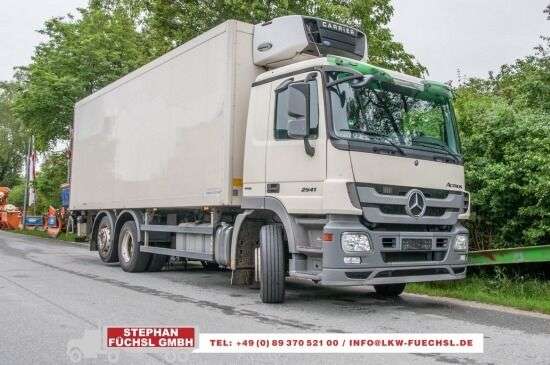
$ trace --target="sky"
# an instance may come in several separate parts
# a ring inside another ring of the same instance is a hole
[[[390,25],[396,39],[404,44],[406,50],[415,55],[420,62],[429,69],[429,78],[440,81],[457,80],[457,68],[463,77],[487,77],[489,70],[498,71],[500,65],[512,63],[517,59],[534,53],[533,48],[539,44],[540,35],[550,36],[550,22],[542,12],[550,0],[393,0],[395,12]]]
[[[508,63],[532,53],[542,34],[550,35],[550,21],[541,13],[550,0],[393,0],[395,11],[390,27],[396,39],[404,44],[406,50],[415,55],[420,62],[429,69],[429,78],[440,81],[457,80],[457,68],[464,77],[486,77],[491,70],[497,70],[501,64]],[[86,5],[88,0],[2,0],[2,12],[0,12],[0,80],[10,80],[13,73],[13,67],[29,64],[35,46],[44,38],[36,32],[48,18],[64,15]]]

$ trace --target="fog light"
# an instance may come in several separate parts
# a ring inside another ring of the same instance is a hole
[[[359,257],[344,257],[344,263],[349,264],[360,264],[361,262],[361,258]]]
[[[468,235],[460,234],[455,237],[454,248],[457,251],[466,251],[468,248],[469,241],[468,239]]]
[[[368,235],[364,233],[350,232],[343,232],[341,238],[341,245],[342,249],[346,252],[367,252],[371,251],[371,246],[370,241]]]
[[[459,258],[460,261],[465,261],[466,259],[466,255],[460,255]]]

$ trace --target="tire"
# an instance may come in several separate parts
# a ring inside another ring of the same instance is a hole
[[[137,229],[135,221],[131,220],[124,223],[119,234],[118,250],[119,258],[119,263],[122,269],[127,272],[142,272],[146,270],[151,258],[151,254],[149,253],[140,252],[140,243],[137,239]]]
[[[101,220],[99,224],[96,236],[97,247],[99,256],[103,262],[107,263],[118,262],[118,242],[114,242],[114,230],[108,217],[104,216]]]
[[[395,298],[402,294],[405,288],[406,284],[407,283],[401,283],[397,284],[393,284],[375,285],[374,286],[376,293],[380,296],[388,298]]]
[[[285,258],[283,236],[282,228],[277,224],[268,225],[262,226],[260,232],[260,296],[263,303],[283,303],[285,294]]]
[[[152,254],[151,257],[147,270],[149,272],[156,272],[161,271],[161,270],[167,262],[169,258],[170,257],[166,255]]]

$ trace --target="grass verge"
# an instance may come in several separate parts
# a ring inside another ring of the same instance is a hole
[[[454,298],[479,302],[506,306],[526,310],[550,314],[550,282],[542,279],[521,277],[507,277],[509,276],[497,275],[488,276],[476,274],[469,276],[464,280],[443,282],[419,283],[408,284],[406,291],[412,293],[422,294]]]
[[[26,230],[12,230],[8,232],[28,235],[43,238],[52,238],[45,231],[29,229],[24,229]],[[84,239],[78,237],[75,235],[71,233],[62,232],[54,239],[73,242],[82,242],[83,240]]]

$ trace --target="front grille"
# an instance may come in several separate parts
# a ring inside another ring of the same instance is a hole
[[[393,270],[388,270],[382,271],[376,274],[374,278],[394,277],[413,276],[431,275],[444,274],[449,274],[449,270],[442,268],[428,268],[424,269],[415,269]]]
[[[406,215],[405,206],[401,205],[382,204],[378,205],[371,204],[366,204],[366,206],[377,206],[382,213],[392,215]],[[454,211],[458,210],[450,208],[448,209],[440,207],[427,207],[424,216],[435,217],[439,217],[444,215],[447,210]]]
[[[385,248],[395,248],[396,246],[396,238],[392,237],[383,237],[382,240],[382,247]]]
[[[382,213],[386,214],[395,215],[403,215],[407,214],[405,210],[405,206],[399,205],[382,204],[380,205],[372,205],[374,206],[378,206],[378,207]]]
[[[435,217],[439,217],[444,215],[446,211],[446,208],[436,207],[427,207],[424,215],[426,216]]]
[[[447,190],[435,189],[421,188],[398,186],[389,185],[373,184],[368,185],[372,187],[380,194],[385,195],[389,195],[404,196],[412,189],[417,189],[422,191],[427,198],[445,199],[451,193],[455,193]]]
[[[401,224],[379,223],[372,223],[367,221],[363,218],[362,223],[371,230],[376,231],[401,232],[449,232],[453,229],[451,225],[432,225],[410,224]]]
[[[363,215],[367,222],[382,223],[386,221],[393,224],[400,224],[455,225],[460,212],[464,210],[464,196],[462,192],[439,189],[420,188],[373,184],[356,184],[356,190],[360,205],[363,211]],[[421,195],[411,195],[413,190],[421,190],[425,198],[423,200]]]
[[[434,262],[443,261],[445,257],[446,253],[445,251],[425,251],[411,252],[399,251],[397,252],[383,252],[381,253],[383,261],[387,263],[404,262]]]
[[[436,247],[439,248],[447,248],[448,244],[448,238],[437,238],[436,241]]]

